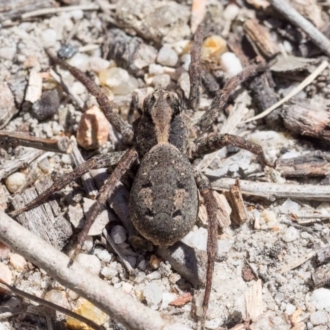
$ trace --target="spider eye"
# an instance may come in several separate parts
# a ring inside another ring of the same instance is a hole
[[[156,102],[156,98],[153,94],[150,99],[151,103],[155,103]]]
[[[166,101],[170,102],[171,101],[171,97],[168,93],[166,97]]]

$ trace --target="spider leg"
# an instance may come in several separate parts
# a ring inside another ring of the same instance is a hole
[[[208,231],[207,250],[208,262],[207,260],[206,280],[205,293],[202,305],[203,310],[202,319],[202,328],[204,328],[210,295],[212,287],[213,274],[218,247],[217,242],[217,231],[218,227],[217,216],[218,210],[216,201],[213,195],[209,181],[202,173],[196,173],[195,178],[198,188],[204,200],[205,206],[207,211],[208,219]]]
[[[199,24],[194,36],[194,40],[191,49],[191,63],[189,67],[190,86],[189,101],[189,105],[194,111],[198,111],[200,100],[200,94],[201,70],[201,56],[202,46],[204,34],[204,29],[203,24]]]
[[[130,125],[123,120],[118,114],[113,111],[111,104],[108,98],[99,86],[97,86],[95,82],[89,78],[80,70],[72,66],[63,60],[62,60],[50,54],[47,49],[46,51],[48,55],[52,61],[68,71],[87,88],[87,89],[96,99],[101,109],[104,113],[106,117],[111,124],[123,137],[124,142],[131,143],[133,140],[134,134],[132,129]]]
[[[122,177],[127,171],[135,162],[138,158],[138,153],[133,149],[129,149],[125,154],[120,161],[111,175],[106,181],[99,193],[99,195],[95,203],[93,204],[89,218],[86,221],[84,227],[77,237],[77,245],[75,250],[71,258],[70,263],[71,264],[77,256],[81,250],[82,246],[93,223],[96,218],[97,217],[102,206],[106,204],[107,199],[111,196],[115,188],[117,183],[121,180]]]
[[[235,135],[225,134],[214,134],[196,141],[190,152],[192,160],[193,159],[203,156],[202,155],[216,151],[226,146],[231,145],[250,151],[258,156],[263,166],[267,165],[268,166],[273,167],[273,165],[269,163],[263,151],[262,147],[241,137]]]
[[[15,217],[20,214],[38,206],[45,202],[53,193],[61,189],[68,184],[73,181],[80,177],[85,173],[92,169],[108,167],[115,165],[119,162],[120,157],[124,156],[122,152],[118,153],[103,155],[91,159],[78,166],[71,172],[64,175],[56,180],[52,186],[47,189],[36,198],[27,204],[23,208],[14,211],[9,214],[13,217]]]
[[[256,75],[261,71],[265,70],[265,65],[261,64],[253,64],[246,67],[238,74],[227,81],[223,89],[219,91],[213,100],[210,107],[203,115],[200,120],[197,124],[202,132],[208,131],[211,127],[218,113],[223,110],[231,94],[236,88],[238,86],[249,78],[250,78]]]

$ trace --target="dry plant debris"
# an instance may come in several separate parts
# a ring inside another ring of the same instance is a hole
[[[202,118],[204,127],[211,124],[204,114],[218,90],[232,77],[255,60],[264,65],[266,71],[239,86],[224,111],[212,108],[213,129],[217,132],[235,134],[260,145],[275,166],[264,169],[251,153],[228,147],[196,160],[194,165],[212,181],[213,189],[231,194],[232,212],[220,194],[216,193],[218,220],[224,227],[217,240],[218,252],[205,329],[327,329],[330,320],[329,259],[330,233],[329,142],[330,69],[328,63],[330,10],[324,2],[279,0],[238,2],[216,1],[83,0],[47,1],[14,0],[10,2],[0,0],[0,128],[0,240],[8,245],[0,245],[0,278],[24,291],[76,311],[81,307],[83,296],[109,315],[102,320],[104,329],[176,329],[198,329],[204,291],[208,223],[204,204],[200,205],[199,221],[184,239],[167,249],[148,246],[146,251],[134,250],[129,242],[137,233],[129,220],[128,199],[132,173],[123,178],[84,245],[81,259],[92,275],[82,268],[68,269],[64,255],[49,248],[48,242],[60,251],[88,218],[98,190],[109,176],[105,169],[92,170],[57,193],[43,205],[18,217],[18,222],[43,239],[45,244],[4,214],[20,207],[75,167],[94,156],[114,152],[110,172],[122,156],[122,137],[118,132],[121,122],[109,124],[94,110],[92,120],[88,121],[89,109],[96,109],[95,99],[66,71],[52,66],[44,48],[57,51],[73,65],[85,72],[101,86],[122,120],[133,123],[142,108],[143,99],[158,87],[178,92],[186,109],[199,107],[195,99],[185,100],[190,94],[189,66],[200,53],[203,59],[200,66],[202,86],[194,89],[193,95],[201,94],[199,111],[186,113],[186,119],[191,127]],[[62,314],[46,312],[39,306],[6,292],[0,295],[0,329],[56,329],[61,325],[74,328]],[[193,34],[203,19],[205,28],[203,48],[190,55]],[[199,130],[191,131],[191,141],[202,136]],[[98,290],[93,290],[89,283],[97,283]],[[74,136],[83,149],[77,148]]]

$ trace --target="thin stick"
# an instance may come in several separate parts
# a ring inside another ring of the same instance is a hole
[[[22,14],[22,19],[24,19],[39,16],[64,12],[78,10],[98,10],[100,6],[93,4],[89,5],[69,6],[62,7],[41,9]]]
[[[86,324],[93,329],[100,330],[104,328],[100,326],[91,320],[88,319],[81,315],[75,313],[59,305],[55,304],[51,302],[28,293],[8,284],[1,279],[0,278],[0,283],[10,290],[12,292],[19,296],[23,297],[38,303],[39,304],[43,305],[60,312],[64,314],[72,317]]]
[[[313,82],[319,74],[329,66],[329,64],[327,61],[323,61],[315,70],[314,72],[307,77],[295,88],[286,96],[281,100],[270,107],[263,112],[258,115],[248,119],[242,123],[247,123],[252,121],[255,120],[263,118],[269,114],[274,110],[293,97],[297,94],[307,86]]]
[[[55,139],[49,139],[39,138],[25,134],[14,132],[0,131],[0,147],[7,149],[8,148],[14,148],[18,146],[22,146],[29,147],[41,150],[57,152],[64,153],[71,153],[72,148],[70,139],[66,137],[60,138],[59,140]]]
[[[269,0],[273,7],[292,23],[304,31],[310,38],[313,43],[318,47],[328,56],[330,56],[330,40],[323,34],[309,21],[305,18],[295,9],[290,5],[288,1],[282,0]]]
[[[309,200],[324,201],[330,201],[330,186],[311,185],[289,184],[282,184],[259,182],[253,182],[244,180],[240,180],[240,186],[242,194],[251,195],[265,198],[271,200],[278,198],[292,198]],[[223,178],[212,182],[212,188],[216,190],[229,190],[231,185],[235,184],[235,179]]]
[[[96,276],[90,273],[78,263],[74,263],[69,269],[67,266],[69,262],[69,257],[60,252],[50,245],[24,228],[0,210],[0,240],[16,252],[40,268],[45,270],[50,276],[64,286],[74,291],[92,303],[118,322],[128,329],[143,330],[154,330],[158,329],[167,330],[189,330],[190,328],[182,324],[177,323],[168,315],[164,316],[158,312],[150,309],[138,302],[134,300],[128,295],[114,288]]]

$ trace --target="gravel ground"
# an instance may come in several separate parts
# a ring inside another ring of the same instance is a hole
[[[0,35],[0,81],[2,85],[0,124],[3,130],[24,132],[43,138],[76,137],[84,158],[117,150],[120,137],[105,121],[86,89],[67,72],[56,68],[70,92],[70,97],[54,79],[44,48],[75,54],[68,61],[86,72],[104,87],[116,110],[126,119],[134,90],[141,98],[156,87],[176,89],[180,86],[187,96],[189,86],[188,66],[190,61],[189,47],[192,36],[190,23],[191,1],[120,1],[106,2],[105,10],[75,10],[23,19],[2,20]],[[230,225],[218,236],[219,257],[215,267],[213,286],[206,324],[206,329],[330,329],[330,290],[324,285],[315,287],[312,277],[318,267],[314,256],[328,246],[330,239],[328,217],[330,210],[329,200],[266,199],[244,195],[248,220],[242,225]],[[157,256],[155,249],[145,254],[133,251],[127,241],[127,232],[122,224],[117,210],[108,208],[100,216],[78,259],[90,271],[151,308],[173,316],[193,329],[197,329],[194,314],[201,315],[201,306],[204,290],[195,288],[188,280],[172,269],[170,262]],[[244,35],[243,24],[247,19],[256,20],[256,16],[267,16],[260,24],[267,30],[272,44],[279,48],[271,57],[296,56],[308,58],[289,79],[290,70],[274,73],[274,91],[279,99],[286,95],[320,63],[321,55],[299,55],[298,50],[307,44],[307,38],[300,30],[274,15],[268,15],[254,8],[267,5],[260,1],[238,2],[239,6],[222,1],[209,0],[207,5],[205,37],[211,37],[203,47],[203,64],[218,88],[245,63],[232,55],[222,57],[229,49],[236,51],[225,42],[238,35]],[[326,141],[303,137],[286,129],[282,120],[242,122],[260,112],[254,100],[250,84],[245,84],[235,94],[227,111],[232,114],[235,110],[239,117],[226,131],[260,144],[271,161],[309,155],[320,150],[325,163],[329,157]],[[91,307],[73,291],[67,290],[23,258],[0,245],[0,277],[16,285],[20,289],[74,310],[92,308],[91,317],[102,322],[106,329],[123,329],[115,321]],[[283,185],[296,184],[324,185],[327,172],[317,177],[284,178],[272,169],[264,170],[253,154],[233,148],[228,148],[195,163],[213,180],[227,177],[260,182],[275,182]],[[75,167],[71,156],[49,152],[0,177],[0,206],[3,210],[12,211],[11,196],[42,178],[67,173]],[[23,329],[61,329],[66,317],[4,292],[0,296],[0,330]],[[73,231],[82,226],[81,222],[93,202],[91,194],[87,196],[81,182],[68,185],[58,195],[59,215],[72,224]],[[296,95],[294,101],[309,105],[310,109],[328,110],[327,69],[312,84]],[[205,251],[207,232],[202,207],[199,221],[183,242],[198,250]],[[326,28],[329,20],[328,9],[315,2],[303,3],[306,16],[320,29]],[[119,257],[106,243],[101,231],[106,225],[111,236],[124,258],[136,271],[136,276],[129,276]],[[0,171],[10,163],[32,150],[19,147],[11,150],[1,149]],[[200,111],[204,111],[212,100],[211,84],[204,83]],[[230,120],[220,113],[216,124],[218,131]],[[128,46],[140,45],[133,59],[128,56]],[[97,4],[99,1],[79,1],[79,5]],[[84,329],[80,326],[75,327],[68,321],[67,326],[72,329]],[[126,44],[125,52],[121,55],[119,47]],[[97,137],[90,133],[97,130]],[[262,54],[268,62],[270,57]]]

